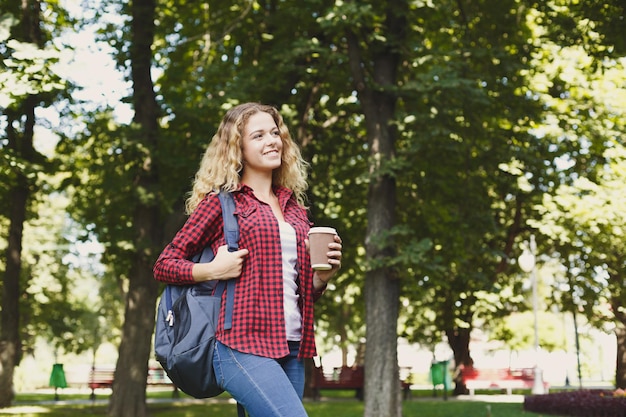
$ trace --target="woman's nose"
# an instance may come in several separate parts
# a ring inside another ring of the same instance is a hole
[[[275,143],[280,141],[281,140],[280,136],[276,135],[272,133],[268,133],[267,135],[266,133],[266,141],[270,143]]]

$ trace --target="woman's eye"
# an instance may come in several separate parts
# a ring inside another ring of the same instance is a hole
[[[261,132],[257,132],[259,133],[255,133],[250,137],[253,139],[263,139],[267,133]],[[274,137],[280,137],[280,131],[278,130],[273,130],[269,132],[270,135]]]

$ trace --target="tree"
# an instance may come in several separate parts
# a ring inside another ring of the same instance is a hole
[[[1,51],[3,58],[3,71],[0,82],[4,92],[0,95],[0,104],[3,108],[3,123],[6,139],[0,142],[0,147],[4,148],[2,162],[8,164],[2,167],[3,186],[1,190],[3,195],[2,213],[8,220],[7,244],[2,286],[2,310],[0,320],[0,407],[9,407],[13,398],[13,373],[22,356],[20,301],[23,289],[25,272],[22,265],[22,248],[24,224],[28,218],[34,215],[31,209],[38,183],[37,172],[46,165],[45,158],[36,151],[33,144],[36,108],[51,104],[65,85],[51,67],[58,61],[58,55],[53,48],[44,49],[45,35],[42,29],[40,1],[22,1],[19,6],[11,2],[2,9],[12,11],[13,15],[3,15],[0,21],[0,39],[10,39]],[[19,16],[19,25],[13,17]]]
[[[583,312],[588,319],[602,326],[612,321],[617,339],[616,378],[616,387],[626,387],[626,347],[625,343],[626,324],[623,312],[626,299],[623,289],[624,276],[623,272],[626,255],[622,237],[626,224],[620,203],[623,198],[626,169],[626,151],[622,145],[616,143],[604,153],[607,163],[598,170],[598,179],[594,181],[581,177],[570,186],[562,186],[554,196],[546,196],[543,207],[546,211],[543,223],[538,226],[542,232],[552,236],[561,246],[565,245],[578,250],[575,256],[583,262],[577,262],[576,276],[582,278],[576,280],[575,286],[570,282],[567,289],[571,291],[583,291],[578,296],[577,305],[587,305]]]
[[[111,22],[110,31],[103,30],[103,36],[109,36],[112,44],[119,46],[117,59],[132,83],[129,100],[134,110],[132,125],[125,126],[116,121],[110,108],[98,108],[93,112],[84,112],[86,126],[77,134],[64,133],[57,147],[64,169],[70,174],[62,186],[71,191],[73,199],[72,216],[106,248],[101,259],[106,268],[104,284],[115,290],[108,293],[113,305],[118,305],[120,298],[124,303],[124,314],[119,352],[108,414],[112,416],[146,416],[146,381],[154,327],[155,309],[159,286],[152,276],[152,267],[162,246],[164,230],[161,209],[159,175],[161,167],[160,152],[168,152],[162,148],[159,120],[162,111],[157,104],[151,72],[153,67],[152,47],[154,39],[156,2],[148,1],[136,1],[129,5],[103,4],[103,8],[119,6],[119,15],[131,23],[117,30]],[[107,22],[103,20],[98,23],[106,28]],[[96,19],[102,16],[96,13]]]
[[[397,356],[397,333],[396,324],[398,319],[400,282],[392,269],[383,261],[394,254],[393,247],[379,244],[379,238],[396,225],[396,183],[395,176],[386,162],[395,160],[396,130],[392,123],[398,98],[393,90],[397,82],[397,74],[401,56],[396,48],[403,43],[407,27],[405,4],[392,4],[384,2],[378,5],[381,21],[374,25],[390,37],[383,42],[370,35],[368,22],[364,21],[361,31],[344,26],[347,43],[347,51],[354,87],[357,92],[365,118],[370,176],[368,198],[366,244],[366,256],[373,266],[366,272],[365,287],[367,346],[365,353],[365,416],[398,416],[402,414],[398,380],[399,376]],[[358,9],[347,10],[352,15],[362,12]],[[349,9],[356,5],[348,4]]]
[[[567,270],[568,279],[560,283],[567,291],[557,290],[557,294],[562,293],[559,301],[565,310],[574,311],[583,305],[589,306],[583,310],[588,320],[603,329],[608,321],[614,323],[618,344],[616,379],[618,386],[626,385],[626,370],[624,351],[624,318],[620,314],[625,301],[622,289],[624,252],[621,236],[625,221],[617,208],[623,191],[624,151],[620,139],[625,129],[624,118],[626,95],[623,88],[623,59],[611,59],[611,48],[607,49],[601,61],[596,53],[590,54],[586,46],[575,44],[567,49],[546,41],[543,56],[550,57],[551,64],[546,64],[544,73],[538,76],[535,90],[543,96],[542,100],[551,111],[552,116],[541,129],[542,133],[555,138],[560,147],[569,149],[559,164],[560,184],[553,193],[545,195],[539,209],[539,218],[529,224],[542,232],[556,256],[560,256]],[[609,3],[606,8],[615,7]],[[608,304],[611,311],[605,311]],[[610,37],[605,43],[610,44]]]
[[[123,331],[108,414],[113,417],[141,417],[147,415],[145,398],[148,363],[154,326],[154,307],[158,292],[158,286],[152,275],[152,267],[162,240],[162,230],[160,226],[160,208],[155,196],[158,185],[158,161],[155,156],[159,140],[158,120],[160,113],[156,100],[151,74],[156,2],[149,0],[132,1],[130,8],[131,22],[130,60],[133,87],[132,98],[135,115],[133,121],[136,127],[132,131],[126,151],[137,152],[133,159],[132,182],[135,188],[130,202],[133,235],[131,250],[126,254],[131,255]]]
[[[484,320],[504,313],[511,305],[503,299],[489,309],[480,309],[482,294],[499,293],[509,280],[510,259],[514,253],[516,236],[524,231],[523,219],[532,213],[532,199],[539,200],[543,184],[549,184],[544,163],[549,145],[529,134],[533,121],[540,118],[541,107],[526,97],[524,76],[532,50],[528,40],[531,35],[526,25],[525,10],[512,2],[485,2],[469,5],[451,4],[421,8],[415,20],[422,22],[428,48],[410,55],[412,65],[407,68],[402,90],[404,107],[398,123],[404,128],[400,155],[408,162],[401,178],[398,208],[403,207],[402,224],[414,243],[407,248],[423,246],[427,256],[402,262],[406,267],[404,294],[424,311],[434,312],[430,322],[439,330],[444,332],[453,351],[456,365],[471,365],[470,337],[477,316]],[[535,193],[526,193],[519,182],[520,168],[532,174],[532,181],[538,185]],[[462,393],[466,389],[457,381],[455,392]]]

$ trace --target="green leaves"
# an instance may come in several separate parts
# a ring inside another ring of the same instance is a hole
[[[66,82],[57,73],[55,66],[60,61],[61,51],[51,46],[41,48],[32,43],[19,41],[10,38],[11,34],[10,28],[18,22],[9,14],[5,14],[0,17],[0,42],[5,43],[5,58],[0,65],[0,108],[6,108],[12,106],[20,100],[30,95],[60,91],[66,87]]]

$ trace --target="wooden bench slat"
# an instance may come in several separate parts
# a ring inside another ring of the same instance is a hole
[[[320,390],[324,389],[331,390],[356,390],[355,396],[362,400],[363,398],[364,376],[364,367],[360,366],[348,367],[346,366],[334,368],[331,373],[325,373],[322,367],[314,367],[313,382],[314,395],[316,399],[320,399]],[[406,398],[410,392],[410,383],[400,380],[401,386]]]
[[[113,385],[115,369],[110,367],[95,367],[90,370],[87,386],[91,389],[90,399],[95,399],[95,390],[98,389],[112,388]],[[167,376],[167,375],[164,369],[159,367],[150,367],[147,376],[147,385],[152,386],[173,386],[175,395],[176,397],[178,390]]]
[[[506,390],[507,394],[511,395],[513,389],[523,389],[532,388],[534,381],[534,368],[529,368],[511,369],[507,368],[489,369],[479,369],[471,367],[465,367],[461,369],[461,378],[464,384],[468,389],[472,397],[477,389],[501,389]],[[544,386],[547,390],[549,386],[548,382],[544,382]]]

